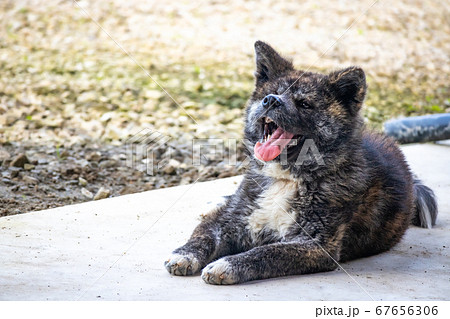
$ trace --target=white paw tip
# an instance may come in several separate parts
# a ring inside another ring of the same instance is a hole
[[[202,274],[202,278],[206,283],[220,285],[233,284],[237,282],[236,278],[233,274],[231,264],[223,258],[209,264],[203,269]]]
[[[172,254],[165,262],[164,264],[169,273],[173,275],[180,275],[185,276],[194,274],[200,270],[200,264],[197,258],[190,254],[185,255],[177,254]]]

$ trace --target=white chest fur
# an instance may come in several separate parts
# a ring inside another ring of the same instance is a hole
[[[291,202],[297,191],[297,182],[290,179],[277,179],[264,191],[263,191],[257,201],[259,208],[254,211],[248,218],[248,227],[254,239],[258,238],[258,234],[263,230],[275,232],[275,235],[281,238],[284,238],[288,232],[289,228],[295,223],[296,213],[290,210]]]

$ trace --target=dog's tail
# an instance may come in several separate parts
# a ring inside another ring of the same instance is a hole
[[[421,180],[415,179],[413,187],[415,199],[414,198],[415,210],[414,215],[412,220],[412,224],[418,226],[425,228],[431,228],[435,225],[437,217],[438,211],[436,199],[433,191],[428,187],[422,184]]]

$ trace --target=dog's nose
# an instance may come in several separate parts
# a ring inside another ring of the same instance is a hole
[[[281,97],[278,95],[272,94],[268,94],[262,101],[262,106],[267,108],[273,106],[279,106],[281,103]]]

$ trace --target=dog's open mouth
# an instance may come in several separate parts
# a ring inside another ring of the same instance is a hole
[[[262,118],[263,136],[260,142],[255,143],[254,150],[255,156],[259,159],[263,161],[270,161],[274,159],[281,154],[283,150],[289,143],[293,138],[295,134],[285,131],[280,127],[269,117]]]

